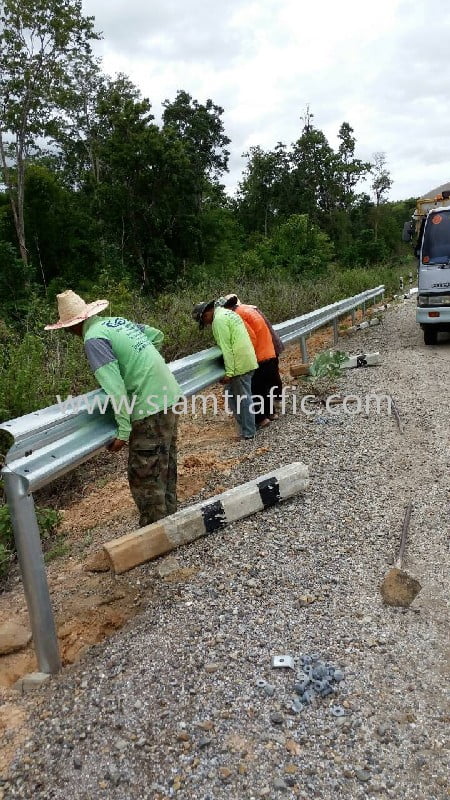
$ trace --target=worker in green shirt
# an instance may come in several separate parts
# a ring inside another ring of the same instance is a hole
[[[221,382],[225,384],[231,407],[239,426],[242,439],[253,439],[256,433],[255,418],[253,410],[251,384],[253,374],[258,365],[254,349],[248,332],[242,319],[232,311],[216,305],[214,301],[195,304],[192,314],[194,319],[198,322],[201,329],[208,325],[212,325],[212,331],[215,341],[222,352],[225,368],[225,376]]]
[[[140,325],[120,317],[101,317],[97,314],[109,305],[108,301],[101,300],[88,304],[72,290],[57,295],[60,320],[55,324],[46,326],[46,330],[64,328],[83,339],[85,352],[97,380],[108,396],[117,424],[116,438],[108,447],[109,452],[117,452],[128,444],[128,476],[131,493],[140,512],[140,525],[145,526],[176,511],[177,453],[177,415],[172,409],[182,394],[180,387],[158,350],[163,340],[163,332],[146,325]]]

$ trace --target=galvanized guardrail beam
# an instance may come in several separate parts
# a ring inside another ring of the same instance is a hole
[[[56,633],[32,492],[60,477],[95,455],[115,438],[116,428],[112,413],[101,414],[98,408],[92,413],[94,401],[107,398],[102,390],[97,390],[73,399],[72,408],[58,404],[0,424],[0,429],[10,434],[14,441],[7,453],[2,473],[7,501],[9,506],[34,642],[40,671],[54,673],[60,669],[60,660]],[[285,344],[300,340],[303,361],[307,361],[306,337],[319,328],[331,323],[384,294],[384,285],[375,288],[274,326]],[[186,396],[190,396],[219,381],[225,375],[220,351],[216,346],[174,361],[169,366]]]

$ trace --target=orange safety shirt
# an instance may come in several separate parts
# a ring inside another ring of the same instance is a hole
[[[239,304],[233,310],[241,317],[245,324],[251,339],[255,352],[258,363],[277,357],[276,355],[271,332],[264,319],[254,306],[243,304]]]

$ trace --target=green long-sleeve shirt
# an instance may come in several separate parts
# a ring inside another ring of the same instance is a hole
[[[109,397],[115,416],[118,428],[117,437],[127,442],[131,431],[131,423],[171,407],[180,397],[183,392],[158,350],[164,338],[161,331],[146,325],[139,325],[120,317],[104,317],[94,316],[84,322],[83,327],[84,348],[90,364],[99,383]]]
[[[258,365],[254,349],[251,340],[244,323],[240,317],[231,310],[218,307],[214,311],[214,316],[212,324],[212,331],[216,342],[222,352],[225,366],[225,373],[227,377],[234,377],[257,369]]]

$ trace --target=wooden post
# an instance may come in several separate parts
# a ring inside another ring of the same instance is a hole
[[[157,522],[139,529],[131,533],[106,543],[104,547],[114,572],[119,574],[203,536],[219,531],[228,524],[248,516],[278,503],[304,490],[308,484],[308,467],[300,462],[294,462],[225,492],[219,495],[186,508]]]

